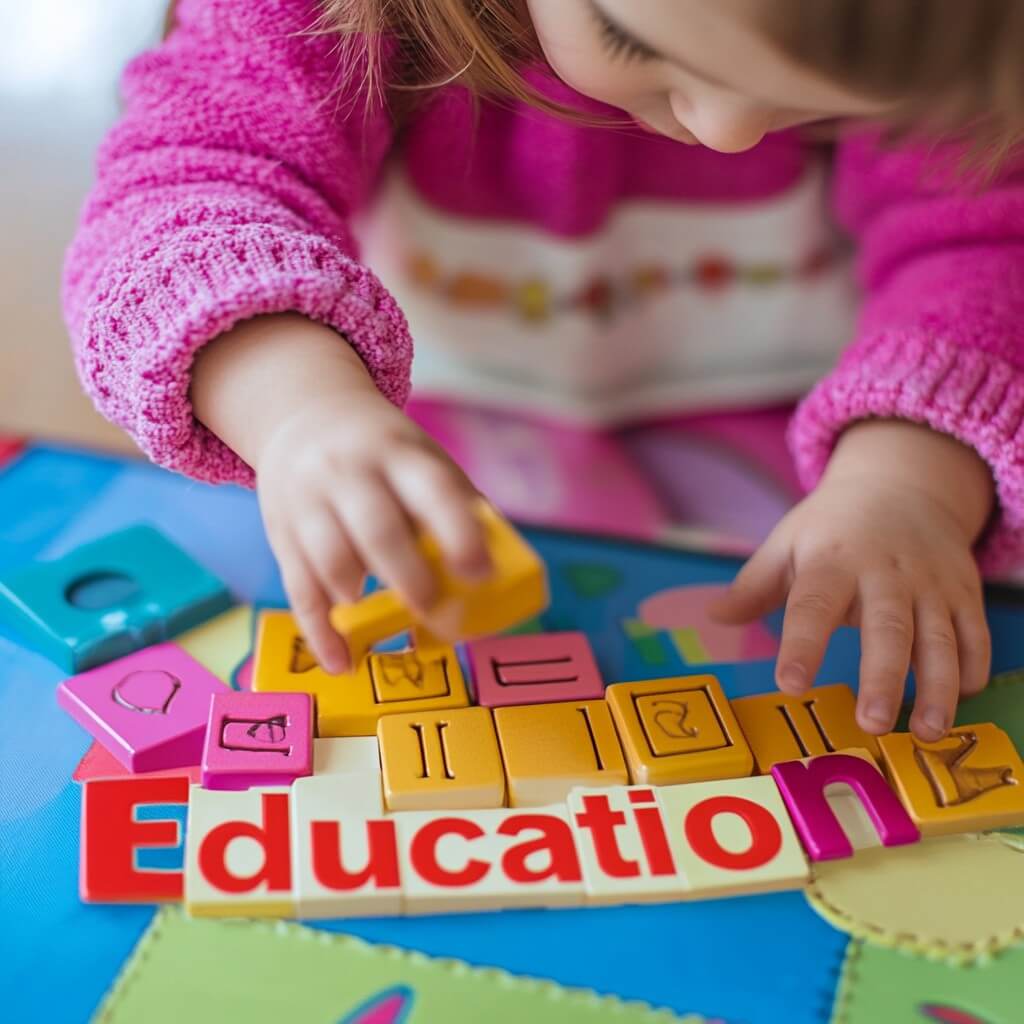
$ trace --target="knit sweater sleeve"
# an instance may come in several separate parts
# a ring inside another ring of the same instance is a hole
[[[312,0],[179,0],[175,29],[160,46],[134,60],[123,75],[124,114],[99,149],[97,178],[66,259],[63,299],[80,379],[103,414],[126,430],[151,459],[169,468],[210,481],[253,484],[253,470],[194,418],[189,400],[190,368],[199,348],[243,319],[294,310],[336,329],[357,350],[383,395],[399,405],[407,398],[411,343],[403,315],[375,275],[359,264],[349,221],[370,191],[393,139],[388,114],[366,103],[363,67],[342,68],[337,37],[314,31],[320,5]]]
[[[874,137],[860,136],[841,146],[836,171],[836,202],[840,220],[860,241],[860,279],[865,295],[858,335],[835,368],[799,406],[789,435],[801,478],[807,487],[817,484],[841,431],[853,421],[873,417],[903,418],[949,434],[975,449],[993,470],[998,508],[978,547],[979,562],[985,571],[999,571],[1024,561],[1024,154],[1005,163],[992,181],[965,181],[960,154],[947,147],[885,150]]]

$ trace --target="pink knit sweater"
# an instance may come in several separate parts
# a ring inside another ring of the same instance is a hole
[[[130,433],[152,460],[209,481],[253,482],[251,469],[194,419],[188,399],[190,365],[198,348],[242,319],[291,309],[335,327],[356,348],[385,396],[400,405],[408,394],[412,342],[402,310],[370,269],[360,263],[350,219],[368,203],[387,160],[398,160],[422,200],[451,217],[516,223],[562,239],[581,239],[601,229],[620,203],[642,200],[741,204],[783,192],[801,176],[809,159],[807,147],[793,134],[774,135],[746,154],[726,156],[629,131],[584,127],[530,111],[484,104],[476,121],[464,91],[450,87],[422,106],[398,136],[387,112],[372,110],[338,66],[335,39],[307,32],[317,13],[315,0],[181,0],[176,31],[159,48],[136,59],[124,75],[125,113],[99,151],[98,177],[67,259],[64,301],[82,382],[103,413]],[[1024,550],[1024,160],[1006,167],[982,192],[951,183],[948,154],[882,150],[867,136],[843,142],[836,153],[833,192],[837,220],[858,239],[864,300],[858,332],[837,366],[803,401],[792,424],[792,447],[804,484],[814,486],[843,427],[866,416],[903,417],[954,435],[977,450],[993,469],[1000,507],[980,554],[987,567],[1006,566]],[[560,99],[586,103],[548,78],[542,87]]]

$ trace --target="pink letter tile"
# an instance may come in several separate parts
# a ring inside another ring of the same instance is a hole
[[[312,774],[312,696],[307,693],[225,691],[215,695],[210,702],[207,734],[202,763],[202,783],[205,788],[219,790],[241,790],[256,786],[290,785],[296,778]]]
[[[57,693],[58,703],[131,772],[145,772],[197,765],[201,755],[211,695],[227,691],[218,678],[174,643],[164,643],[147,648],[72,677],[60,684]]]
[[[477,704],[492,707],[603,698],[604,684],[586,636],[578,632],[561,632],[493,637],[468,643],[467,649]]]
[[[883,845],[890,846],[919,842],[920,832],[898,798],[875,765],[859,757],[844,753],[830,753],[802,761],[792,761],[775,764],[771,772],[810,859],[816,861],[844,858],[853,856],[853,846],[826,795],[827,787],[842,783],[849,787],[860,800],[874,826]]]

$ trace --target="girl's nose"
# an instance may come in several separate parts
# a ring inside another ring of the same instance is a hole
[[[722,153],[737,153],[751,149],[759,143],[770,128],[770,111],[748,104],[737,102],[728,97],[715,97],[692,99],[686,104],[673,95],[670,99],[673,112],[679,122],[693,134],[702,145]]]

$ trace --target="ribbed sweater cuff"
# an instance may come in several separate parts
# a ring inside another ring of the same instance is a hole
[[[394,300],[375,276],[321,236],[302,234],[264,224],[240,227],[190,228],[106,272],[91,297],[76,349],[77,366],[85,389],[111,420],[125,428],[153,462],[205,481],[254,485],[254,470],[194,418],[188,395],[193,358],[200,347],[242,321],[258,315],[294,311],[330,326],[345,336],[364,362],[384,397],[401,406],[408,397],[412,345],[406,321]]]
[[[819,383],[798,408],[790,428],[790,442],[802,483],[809,489],[818,483],[841,432],[854,421],[870,418],[899,418],[923,424],[955,437],[976,450],[989,465],[995,478],[998,508],[977,549],[979,564],[985,574],[995,574],[1021,564],[1024,558],[1024,374],[1009,362],[977,349],[964,349],[946,340],[904,332],[888,332],[856,344],[831,375]]]

